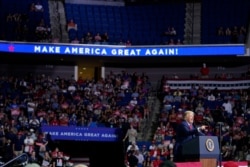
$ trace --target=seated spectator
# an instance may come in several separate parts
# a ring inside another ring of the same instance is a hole
[[[157,158],[152,161],[153,167],[159,167],[159,165],[164,161],[162,160],[160,155],[158,155],[155,157]]]
[[[246,37],[244,32],[241,28],[238,35],[238,38],[237,43],[245,43],[245,37]]]
[[[38,119],[37,120],[36,116],[33,115],[30,119],[29,122],[29,127],[34,129],[38,129],[36,128],[40,127],[40,123]]]
[[[225,31],[225,35],[227,36],[231,36],[231,30],[228,26]]]
[[[107,32],[106,32],[101,36],[102,40],[103,43],[108,43],[109,41],[109,37]]]
[[[238,28],[237,26],[234,26],[232,31],[231,34],[231,42],[233,43],[237,43],[239,33]]]
[[[215,101],[216,99],[212,91],[207,97],[207,100],[210,101]]]
[[[127,46],[131,46],[132,44],[130,40],[127,40],[125,44]]]
[[[166,31],[165,30],[164,35],[170,35],[171,31],[171,28],[169,26]]]
[[[95,43],[99,44],[102,40],[102,39],[99,33],[97,33],[94,38],[95,42]]]
[[[135,151],[140,149],[139,148],[137,144],[135,143],[137,142],[132,142],[129,146],[128,144],[127,151],[127,152],[131,151]]]
[[[34,146],[35,142],[33,138],[32,139],[31,134],[32,133],[28,132],[25,139],[24,140],[24,152],[29,154],[30,155],[34,150]]]
[[[137,167],[143,167],[144,157],[141,151],[140,153],[140,150],[136,150],[135,153],[136,158],[138,159],[138,163]]]
[[[37,26],[35,31],[36,37],[38,41],[42,41],[42,40],[46,39],[46,32],[47,30],[43,22],[40,22],[38,26]]]
[[[151,157],[150,156],[146,156],[144,161],[143,164],[144,167],[152,167],[153,164],[152,163]]]
[[[42,167],[49,167],[51,163],[52,159],[50,154],[47,150],[42,158]]]
[[[12,22],[13,21],[13,17],[11,13],[9,13],[6,17],[6,22]]]
[[[125,41],[124,43],[122,39],[120,39],[118,43],[118,45],[125,45]]]
[[[85,37],[85,41],[84,39],[85,43],[89,44],[93,43],[93,37],[91,33],[89,32],[88,31]]]
[[[177,34],[177,33],[174,27],[172,27],[170,31],[170,34],[169,35],[173,36]]]
[[[175,45],[174,39],[171,38],[168,42],[168,45]]]
[[[52,159],[52,166],[55,167],[61,167],[65,166],[66,162],[63,156],[63,152],[59,152],[61,151],[57,152],[57,156],[56,154]]]
[[[138,160],[136,156],[135,155],[135,151],[129,151],[127,154],[127,159],[129,166],[130,167],[137,167],[138,165]]]
[[[77,37],[70,42],[74,44],[79,44],[80,42]]]
[[[35,5],[35,11],[38,12],[43,12],[44,10],[42,4],[39,2],[38,1]]]
[[[217,35],[220,36],[224,36],[225,34],[222,26],[220,26],[217,32]]]
[[[28,163],[33,164],[35,163],[36,164],[40,163],[39,162],[38,157],[36,153],[36,151],[32,151],[30,156],[29,157]]]
[[[161,143],[165,140],[164,139],[165,132],[162,131],[160,127],[158,127],[153,137],[153,140],[157,142],[157,143]]]
[[[177,39],[176,45],[182,45],[183,44],[180,39]]]
[[[76,31],[77,31],[77,25],[72,18],[68,23],[67,26],[67,30],[70,31],[72,29]]]
[[[35,3],[31,3],[30,8],[30,12],[35,12],[36,10]]]
[[[205,109],[202,103],[200,103],[202,102],[198,103],[197,108],[196,106],[195,111],[196,113],[200,112],[204,113]]]

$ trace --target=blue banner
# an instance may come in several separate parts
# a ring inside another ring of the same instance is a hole
[[[42,132],[46,132],[45,133],[50,135],[52,140],[65,140],[84,141],[100,141],[111,142],[118,141],[120,138],[120,134],[121,130],[116,128],[91,128],[85,127],[65,126],[42,126]]]
[[[0,52],[26,53],[39,54],[46,54],[57,55],[55,54],[74,56],[119,56],[121,57],[128,56],[132,57],[137,56],[210,56],[216,56],[223,55],[227,56],[232,55],[234,56],[239,55],[245,55],[245,45],[242,44],[228,45],[183,45],[147,46],[132,46],[110,45],[99,45],[77,44],[52,44],[30,43],[24,43],[0,41]]]

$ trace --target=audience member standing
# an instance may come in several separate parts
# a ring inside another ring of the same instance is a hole
[[[18,132],[16,137],[13,143],[13,150],[14,156],[18,156],[22,154],[24,149],[24,138],[22,132]]]
[[[203,63],[203,65],[200,70],[201,75],[202,76],[200,77],[204,79],[209,78],[209,74],[210,70],[207,66],[206,63]]]
[[[137,139],[137,130],[135,129],[134,128],[131,124],[130,127],[130,129],[128,129],[126,134],[123,140],[124,142],[128,137],[128,142],[131,143],[135,143]]]

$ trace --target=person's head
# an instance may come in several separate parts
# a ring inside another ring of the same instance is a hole
[[[188,123],[192,124],[194,121],[194,112],[189,110],[184,113],[184,118]]]
[[[171,161],[167,160],[163,161],[159,166],[160,167],[177,167],[175,163]]]

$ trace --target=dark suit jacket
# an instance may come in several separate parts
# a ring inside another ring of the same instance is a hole
[[[196,136],[200,136],[205,135],[202,132],[198,131],[198,129],[193,123],[191,130],[188,123],[186,122],[188,121],[182,121],[180,125],[178,125],[176,132],[176,142],[181,143],[182,145],[182,143],[187,141],[190,140]]]
[[[182,121],[181,124],[179,124],[176,130],[176,141],[174,149],[174,156],[177,162],[178,161],[182,161],[179,159],[183,157],[181,156],[182,148],[182,144],[196,137],[197,136],[201,136],[206,135],[199,131],[198,128],[194,125],[195,124],[191,125],[191,130],[187,121]]]

